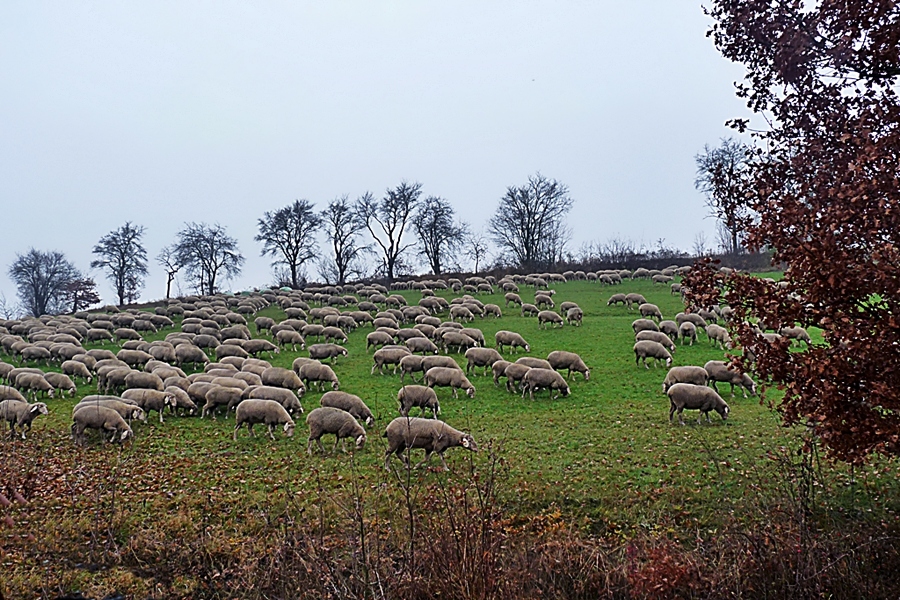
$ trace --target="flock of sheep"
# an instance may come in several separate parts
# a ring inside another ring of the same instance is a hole
[[[98,393],[86,396],[73,408],[71,434],[75,443],[86,444],[88,430],[98,430],[110,440],[124,441],[135,436],[130,424],[155,411],[161,424],[165,413],[209,416],[235,414],[234,440],[244,425],[252,437],[254,425],[264,426],[273,441],[276,427],[293,436],[303,396],[314,388],[322,393],[319,406],[307,414],[309,454],[317,446],[323,453],[322,436],[335,435],[334,448],[350,439],[360,450],[376,417],[360,396],[342,391],[336,365],[349,353],[344,345],[356,330],[367,329],[365,350],[372,351],[371,376],[399,373],[398,416],[386,426],[386,469],[394,453],[408,464],[406,449],[425,449],[425,462],[436,452],[446,470],[443,452],[452,446],[477,451],[475,439],[442,421],[437,389],[448,388],[455,399],[461,389],[472,399],[477,391],[470,377],[490,372],[494,386],[506,377],[505,390],[523,396],[546,390],[554,398],[571,394],[569,381],[576,372],[588,380],[591,372],[580,356],[565,350],[552,351],[545,359],[526,355],[508,360],[532,347],[519,332],[497,330],[490,348],[482,331],[473,325],[476,319],[503,318],[501,306],[480,301],[477,294],[503,292],[506,308],[517,307],[522,316],[535,316],[539,328],[583,324],[583,310],[571,301],[556,302],[550,284],[581,278],[618,286],[627,278],[646,277],[679,293],[680,285],[671,281],[685,270],[673,267],[662,271],[640,270],[521,275],[399,283],[391,290],[376,284],[354,284],[293,291],[267,291],[244,296],[186,297],[172,300],[152,313],[108,307],[100,312],[0,322],[0,348],[15,361],[59,364],[61,373],[0,362],[0,418],[24,439],[33,419],[49,411],[45,402],[28,403],[28,398],[76,393],[75,381],[96,384]],[[721,349],[732,346],[729,334],[717,321],[728,318],[730,308],[718,306],[678,313],[671,321],[638,293],[615,293],[606,304],[622,304],[641,315],[633,322],[635,362],[649,368],[648,359],[670,366],[662,387],[670,400],[669,420],[686,409],[700,410],[700,419],[714,409],[725,419],[730,409],[714,386],[721,381],[756,394],[754,382],[722,361],[710,361],[703,366],[671,366],[677,342],[693,345],[701,331]],[[266,359],[282,352],[305,351],[309,356],[295,357],[290,369],[274,366]],[[280,322],[256,314],[270,305],[278,305],[286,316]],[[394,290],[407,288],[422,292],[415,306]],[[780,334],[808,342],[808,335],[800,328],[789,328]],[[142,334],[169,329],[164,339],[146,342]],[[519,286],[535,289],[533,302],[523,302]],[[435,294],[435,290],[453,290],[451,301]],[[247,319],[253,319],[258,338],[252,336]],[[465,369],[452,355],[465,356]],[[102,346],[85,350],[83,341]],[[419,417],[409,417],[413,408],[419,408]],[[104,345],[119,344],[115,353]]]

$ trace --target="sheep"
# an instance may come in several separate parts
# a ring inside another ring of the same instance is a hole
[[[497,361],[502,360],[502,357],[497,350],[490,348],[471,348],[464,353],[467,360],[466,373],[471,373],[475,367],[483,367],[485,374],[487,369],[491,367]]]
[[[607,302],[607,306],[610,306],[618,304],[627,304],[626,294],[622,293],[616,293],[611,296]]]
[[[559,394],[553,397],[553,391],[557,391],[564,396],[568,396],[570,392],[569,386],[564,378],[554,370],[538,369],[531,368],[525,373],[522,379],[522,397],[528,390],[530,399],[533,400],[534,391],[542,389],[548,389],[551,393],[551,399],[559,398]]]
[[[675,383],[668,389],[667,394],[670,400],[670,409],[669,416],[670,424],[673,420],[673,415],[677,411],[681,425],[684,425],[682,413],[684,409],[695,409],[701,411],[697,423],[701,424],[701,420],[704,415],[709,424],[709,412],[713,410],[719,413],[723,420],[727,419],[729,411],[729,405],[710,387],[694,385],[689,383]]]
[[[509,361],[504,360],[500,360],[493,363],[491,367],[493,379],[495,386],[499,386],[499,378],[503,375],[506,368],[511,364],[514,364]]]
[[[498,351],[502,352],[504,346],[509,346],[511,351],[514,348],[523,348],[525,352],[530,351],[530,346],[521,335],[515,332],[500,330],[495,335],[495,341]]]
[[[679,325],[675,321],[669,320],[663,320],[659,322],[658,327],[659,331],[667,335],[674,342],[678,338],[679,334]]]
[[[483,333],[480,329],[474,328],[463,327],[458,332],[468,336],[473,339],[478,347],[482,347],[486,346],[485,338]]]
[[[300,377],[307,386],[312,382],[316,384],[317,389],[322,390],[322,382],[330,382],[333,391],[339,390],[340,384],[337,376],[329,366],[318,362],[304,364],[300,370]]]
[[[242,391],[246,390],[250,386],[247,382],[233,377],[223,376],[217,376],[210,382],[214,385],[219,385],[225,387],[229,387],[238,389]]]
[[[320,407],[311,411],[306,419],[310,430],[307,448],[308,454],[312,455],[312,445],[315,440],[324,455],[325,450],[320,438],[326,434],[335,434],[335,443],[332,452],[336,451],[338,441],[341,441],[342,451],[346,452],[345,443],[345,438],[355,438],[355,446],[357,450],[363,449],[366,439],[366,434],[364,429],[350,413],[339,408],[329,407]]]
[[[706,328],[706,334],[711,344],[715,344],[718,348],[723,350],[727,347],[731,348],[731,338],[728,332],[725,328],[714,323],[710,323]]]
[[[348,339],[346,334],[340,328],[331,326],[332,327],[324,327],[323,334],[326,342],[333,340],[339,341],[341,343],[346,343]]]
[[[239,404],[241,400],[242,390],[235,388],[214,385],[212,383],[205,394],[205,403],[201,411],[201,418],[205,417],[208,413],[212,415],[213,420],[216,420],[216,411],[219,406],[226,407],[226,419],[227,417],[227,407]]]
[[[290,345],[293,351],[296,351],[298,344],[301,349],[305,349],[305,340],[301,334],[292,329],[285,329],[277,332],[275,336],[279,344],[283,347]]]
[[[635,341],[649,340],[657,342],[661,344],[673,353],[676,351],[676,345],[665,333],[644,330],[639,332],[635,336]]]
[[[534,304],[539,308],[554,308],[555,304],[550,295],[540,294],[535,295]]]
[[[690,383],[696,385],[706,386],[709,379],[709,375],[705,368],[697,366],[678,366],[670,368],[663,382],[663,393],[667,392],[670,387],[677,383]]]
[[[275,440],[274,431],[275,425],[283,425],[283,431],[287,437],[292,437],[295,427],[295,423],[282,405],[275,401],[263,399],[248,399],[240,403],[236,409],[235,419],[236,423],[233,433],[233,440],[237,441],[237,432],[245,423],[251,436],[255,436],[252,429],[254,424],[261,423],[266,424],[270,440]]]
[[[71,433],[73,440],[79,445],[84,445],[86,441],[84,434],[85,430],[89,428],[99,430],[103,436],[103,432],[112,432],[110,437],[106,442],[111,442],[118,437],[121,443],[134,436],[132,429],[118,412],[108,407],[98,406],[85,406],[74,412]]]
[[[297,393],[298,397],[302,397],[305,391],[305,387],[301,378],[293,370],[277,367],[269,367],[261,374],[261,382],[265,385],[293,390]]]
[[[63,392],[67,392],[70,397],[74,395],[77,390],[75,383],[66,375],[62,373],[50,372],[44,375],[45,380],[52,386],[62,394]]]
[[[628,293],[625,297],[625,303],[630,310],[633,305],[637,304],[638,306],[647,302],[644,296],[638,293]]]
[[[127,400],[134,400],[148,414],[152,409],[158,412],[160,424],[164,423],[163,413],[166,407],[170,406],[174,409],[177,405],[177,401],[173,395],[166,392],[153,389],[131,389],[124,391],[121,397]]]
[[[658,321],[662,321],[662,314],[660,310],[657,305],[649,303],[642,303],[639,307],[639,311],[642,317],[655,317]]]
[[[660,331],[657,325],[654,321],[647,319],[641,318],[632,322],[632,328],[635,334],[639,333],[641,331]]]
[[[0,386],[0,401],[8,399],[17,400],[24,402],[28,402],[25,396],[21,394],[18,390],[10,386]]]
[[[366,426],[371,427],[375,422],[374,416],[368,406],[364,403],[360,397],[346,392],[336,391],[330,391],[323,394],[320,400],[321,406],[326,407],[338,408],[348,412],[357,419],[365,422]]]
[[[811,339],[807,331],[803,327],[797,326],[795,327],[785,327],[779,330],[780,335],[790,339],[799,343],[803,342],[807,344],[807,346],[811,344]]]
[[[245,359],[250,357],[250,353],[245,350],[242,346],[235,343],[229,343],[220,345],[215,348],[215,353],[217,360],[230,357],[236,357]]]
[[[257,317],[254,321],[258,334],[266,330],[270,330],[275,324],[274,319],[267,317]]]
[[[697,327],[690,321],[683,321],[679,327],[679,336],[681,339],[681,344],[684,345],[685,338],[689,340],[691,347],[697,339]]]
[[[202,349],[192,344],[182,343],[175,347],[176,359],[176,364],[180,367],[186,363],[190,363],[193,365],[210,363],[209,359]]]
[[[541,310],[533,304],[527,303],[523,303],[521,306],[521,317],[530,316],[537,316]]]
[[[414,355],[410,354],[401,358],[399,364],[401,376],[401,383],[407,373],[415,380],[413,373],[420,372],[424,372],[423,365],[423,356]]]
[[[320,344],[313,344],[307,348],[311,359],[319,360],[332,359],[333,362],[336,362],[338,356],[348,356],[348,352],[347,349],[339,345],[331,343],[324,343]]]
[[[743,397],[747,399],[747,391],[750,391],[751,395],[756,395],[756,383],[745,373],[741,373],[734,369],[729,368],[729,364],[724,361],[720,361],[710,360],[703,366],[709,376],[709,385],[718,392],[716,383],[721,382],[730,383],[731,395],[733,398],[735,385],[743,388]]]
[[[52,385],[46,381],[43,374],[25,372],[17,375],[15,381],[16,387],[28,391],[30,390],[34,399],[37,398],[38,393],[46,393],[52,400],[55,391]]]
[[[47,415],[49,412],[46,404],[42,402],[31,404],[14,399],[0,400],[0,420],[4,420],[8,422],[10,427],[10,437],[13,438],[16,434],[16,426],[20,427],[20,433],[22,440],[26,440],[26,431],[30,431],[32,421],[39,415]]]
[[[23,348],[21,352],[22,361],[32,361],[49,363],[51,358],[52,358],[49,350],[40,346],[28,346]]]
[[[296,395],[290,390],[277,387],[260,385],[247,388],[241,395],[242,400],[251,399],[263,399],[276,401],[280,404],[291,414],[304,413],[303,408]]]
[[[369,348],[373,346],[377,347],[392,344],[394,343],[394,338],[387,333],[382,331],[373,331],[366,336],[366,351],[368,352]]]
[[[164,390],[163,381],[159,376],[154,373],[149,373],[138,371],[132,371],[125,377],[124,381],[126,388],[131,389],[139,388],[140,389],[148,389],[160,391]]]
[[[413,337],[406,340],[405,345],[412,353],[437,354],[439,351],[438,347],[430,340],[424,337]]]
[[[506,387],[507,391],[513,393],[517,392],[517,384],[520,385],[524,377],[532,367],[518,363],[511,363],[506,366],[501,375],[507,377]]]
[[[95,396],[93,400],[87,397],[73,407],[73,416],[76,411],[85,406],[102,406],[113,409],[121,415],[130,424],[134,419],[144,422],[147,420],[147,415],[143,409],[130,401],[125,400],[112,396]]]
[[[196,404],[191,399],[186,390],[174,385],[165,386],[164,392],[172,396],[175,402],[175,405],[169,404],[172,408],[172,412],[177,414],[179,409],[186,410],[190,416],[196,414],[197,408]]]
[[[516,364],[524,365],[533,368],[541,368],[549,370],[552,370],[552,366],[548,360],[531,357],[523,356],[516,360]]]
[[[375,351],[373,355],[373,365],[369,374],[374,374],[376,367],[382,375],[384,365],[394,365],[393,372],[396,375],[397,366],[402,358],[411,354],[408,348],[401,346],[388,346]]]
[[[461,353],[465,347],[466,350],[477,346],[478,342],[471,337],[459,331],[447,331],[441,334],[441,344],[448,354],[452,346],[457,347],[457,353]]]
[[[431,388],[436,386],[445,387],[451,387],[454,398],[458,398],[458,389],[463,388],[471,399],[475,397],[475,388],[460,369],[456,369],[445,367],[433,367],[425,373],[424,381],[427,386]]]
[[[539,327],[544,328],[547,323],[550,323],[551,327],[558,325],[563,328],[564,323],[563,319],[555,312],[551,310],[541,310],[538,314],[538,321]]]
[[[666,348],[657,342],[647,340],[643,340],[635,343],[633,348],[636,358],[635,362],[637,367],[642,360],[646,369],[650,369],[647,363],[647,358],[652,358],[658,361],[664,360],[667,367],[671,367],[672,357]]]
[[[432,388],[426,386],[416,385],[408,385],[401,388],[398,392],[397,398],[399,403],[399,411],[402,416],[407,417],[412,407],[420,407],[420,415],[424,415],[426,410],[430,410],[434,419],[440,412],[440,408],[436,393]]]
[[[588,381],[590,377],[590,371],[585,364],[579,355],[575,353],[566,351],[553,351],[548,355],[547,360],[553,369],[557,371],[564,369],[568,369],[568,377],[571,378],[573,371],[580,373],[584,376],[585,381]]]
[[[490,315],[498,318],[502,318],[502,313],[501,309],[499,305],[493,304],[485,304],[484,309],[484,316],[486,317]]]
[[[707,323],[700,315],[693,313],[687,313],[681,312],[676,315],[675,320],[679,327],[685,322],[691,322],[697,327],[705,330]]]
[[[241,348],[247,352],[250,356],[257,356],[264,352],[269,352],[270,356],[274,354],[278,354],[280,351],[279,347],[265,339],[249,339],[251,340],[246,340],[241,344]]]
[[[454,368],[461,371],[461,368],[454,358],[447,356],[436,355],[438,356],[426,356],[422,357],[422,368],[423,372],[427,372],[427,370],[433,367],[438,366],[452,368]]]
[[[474,321],[474,315],[470,309],[464,306],[460,305],[456,305],[451,307],[450,312],[450,317],[452,321],[463,320],[469,322]]]
[[[153,356],[146,352],[139,350],[133,350],[123,349],[118,352],[116,356],[117,358],[132,367],[143,367],[148,361],[153,360]]]
[[[404,450],[421,448],[425,450],[425,458],[416,468],[426,464],[433,453],[437,453],[440,458],[444,471],[450,471],[443,454],[448,448],[457,447],[462,447],[474,452],[478,451],[477,445],[474,439],[470,434],[461,432],[451,427],[442,421],[435,419],[430,419],[403,417],[398,417],[388,425],[383,435],[388,439],[388,448],[385,455],[385,469],[390,471],[390,459],[392,454],[397,454],[409,469],[410,465],[408,457],[404,454]]]
[[[581,326],[583,322],[583,310],[579,307],[572,307],[567,310],[566,315],[566,322],[574,326]]]

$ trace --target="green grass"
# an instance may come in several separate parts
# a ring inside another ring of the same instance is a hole
[[[475,399],[452,399],[448,389],[438,389],[443,421],[473,434],[481,448],[493,447],[506,468],[499,499],[512,514],[560,513],[590,531],[622,534],[647,529],[690,538],[697,530],[712,531],[737,518],[749,522],[766,516],[752,513],[760,498],[785,494],[778,460],[797,447],[797,432],[781,428],[776,414],[755,398],[729,397],[727,386],[719,387],[732,409],[727,423],[713,413],[713,423],[696,425],[696,413],[686,412],[686,427],[668,423],[668,402],[660,386],[667,369],[635,366],[631,323],[638,315],[622,306],[606,307],[607,297],[616,292],[640,292],[670,319],[683,308],[680,298],[647,281],[630,281],[612,288],[589,282],[557,283],[555,301],[575,301],[585,310],[583,326],[541,330],[535,318],[521,318],[517,308],[505,308],[502,293],[478,298],[501,305],[504,315],[499,319],[475,319],[491,346],[497,329],[519,331],[532,346],[529,355],[543,357],[557,348],[577,352],[592,370],[589,382],[575,375],[570,397],[551,400],[545,391],[532,401],[494,386],[490,376],[470,376],[477,390]],[[239,530],[252,520],[248,515],[288,495],[313,522],[324,498],[346,496],[353,481],[369,492],[398,486],[396,477],[382,470],[385,444],[380,432],[397,414],[398,375],[370,375],[371,353],[364,350],[368,327],[349,334],[348,355],[335,365],[343,390],[362,396],[378,418],[364,450],[355,456],[306,454],[306,424],[300,416],[294,438],[249,438],[245,430],[232,442],[233,419],[168,418],[163,426],[152,416],[147,425],[135,424],[136,440],[126,448],[101,444],[95,436],[89,448],[76,448],[69,438],[72,405],[96,388],[82,385],[76,398],[47,401],[52,414],[38,419],[27,442],[3,441],[4,460],[34,461],[55,474],[55,479],[34,470],[15,474],[12,485],[54,490],[31,500],[29,511],[76,511],[76,494],[99,494],[92,478],[119,474],[119,509],[132,516],[127,526],[135,528],[161,510],[173,513],[186,506],[201,507],[214,521]],[[883,459],[853,473],[866,493],[847,486],[851,473],[845,466],[824,463],[823,482],[839,500],[857,508],[881,509],[897,501],[897,463]],[[473,454],[455,448],[446,454],[451,474],[426,469],[412,475],[418,481],[459,480],[489,461],[488,452]],[[725,355],[702,338],[694,347],[677,347],[674,365],[700,365]],[[286,351],[269,360],[275,365],[289,368],[297,353]],[[311,391],[301,400],[307,412],[318,405],[320,393]],[[272,306],[259,314],[283,320],[283,311]],[[412,305],[421,297],[417,292],[403,292]],[[766,400],[777,400],[777,391],[767,390]],[[523,300],[530,301],[531,291],[522,287]],[[166,330],[146,339],[162,339]]]

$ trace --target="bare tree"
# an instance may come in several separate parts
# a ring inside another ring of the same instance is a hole
[[[382,269],[385,276],[391,281],[404,263],[402,255],[414,242],[404,244],[403,240],[407,225],[418,205],[422,184],[402,181],[396,188],[386,190],[386,195],[379,201],[369,191],[355,202],[357,217],[364,225],[382,251]]]
[[[245,259],[239,252],[236,239],[228,236],[225,229],[218,224],[210,225],[203,223],[186,223],[185,228],[178,232],[175,246],[176,262],[184,266],[188,278],[192,280],[197,290],[202,294],[213,295],[217,290],[217,282],[221,274],[226,279],[239,275]]]
[[[320,215],[322,220],[327,239],[331,245],[332,257],[324,257],[319,263],[319,272],[327,281],[339,284],[345,283],[348,276],[352,274],[359,276],[362,274],[361,257],[370,249],[366,246],[358,243],[358,235],[366,226],[357,218],[353,204],[349,201],[348,196],[344,195],[331,201]]]
[[[434,275],[440,275],[448,262],[458,255],[468,231],[468,226],[463,223],[454,223],[455,212],[451,204],[445,199],[429,195],[419,206],[411,221],[420,245],[420,255],[425,257]]]
[[[494,241],[518,266],[528,269],[551,267],[562,257],[569,234],[565,219],[573,203],[566,186],[560,182],[545,177],[537,172],[524,186],[508,188],[495,213],[489,221],[489,231]]]
[[[162,248],[156,258],[157,263],[165,269],[167,277],[166,290],[166,299],[171,298],[171,285],[175,279],[178,272],[185,266],[180,262],[176,243]]]
[[[705,257],[708,251],[707,246],[707,238],[705,232],[701,231],[695,235],[693,245],[694,256],[699,257]]]
[[[79,272],[78,276],[67,284],[64,291],[64,301],[69,308],[69,311],[73,313],[86,309],[93,305],[101,303],[101,299],[96,289],[96,284],[93,278],[86,277]]]
[[[750,180],[749,160],[751,155],[751,147],[732,138],[721,139],[721,145],[715,149],[705,145],[703,152],[695,156],[697,171],[694,187],[706,195],[706,202],[712,214],[725,229],[727,233],[727,245],[723,248],[727,252],[736,254],[742,251],[742,238],[747,226],[748,208],[747,194]]]
[[[478,274],[480,264],[484,263],[487,257],[489,249],[489,241],[482,231],[469,233],[465,242],[465,255],[474,262],[474,273]]]
[[[253,239],[264,244],[261,255],[271,255],[277,257],[272,266],[283,265],[287,271],[289,285],[296,290],[299,286],[300,280],[299,274],[304,263],[316,257],[318,252],[318,244],[313,234],[322,226],[322,220],[309,200],[295,200],[292,204],[273,212],[265,212],[262,218],[258,220],[259,234]]]
[[[89,263],[91,268],[99,268],[107,271],[107,279],[112,282],[120,306],[137,300],[144,285],[144,278],[147,274],[147,251],[140,241],[146,229],[126,221],[124,225],[102,237],[91,252],[100,258]]]
[[[5,295],[0,291],[0,318],[7,320],[14,319],[20,310],[17,306],[10,304]]]
[[[80,273],[71,262],[66,259],[64,254],[58,251],[41,251],[31,248],[26,254],[16,254],[16,258],[8,270],[8,274],[17,287],[20,303],[28,313],[34,316],[59,313],[65,310],[65,298],[66,286],[74,280],[80,277]]]

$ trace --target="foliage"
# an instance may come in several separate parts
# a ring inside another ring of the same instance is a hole
[[[389,280],[393,280],[403,263],[403,254],[414,244],[402,242],[408,224],[419,204],[422,184],[403,181],[396,188],[388,189],[382,199],[378,200],[368,192],[356,200],[355,207],[357,218],[367,229],[381,251],[383,272]]]
[[[358,243],[358,234],[365,228],[365,224],[360,221],[355,214],[353,206],[346,195],[331,201],[321,214],[324,229],[332,251],[332,257],[323,257],[319,264],[319,272],[328,283],[344,284],[349,276],[362,277],[364,272],[361,262],[362,256],[369,251],[369,247]]]
[[[289,277],[289,285],[295,289],[299,288],[299,277],[303,264],[317,256],[318,246],[314,234],[322,225],[322,219],[316,212],[312,203],[307,200],[295,200],[292,204],[273,212],[265,212],[263,218],[258,220],[259,234],[253,239],[263,243],[262,256],[271,255],[277,257],[273,265],[283,265],[287,269]]]
[[[24,254],[17,254],[15,260],[8,269],[9,276],[17,286],[19,299],[22,306],[32,317],[47,314],[56,314],[65,310],[66,286],[81,275],[71,262],[67,260],[64,254],[58,251],[42,251],[32,248]]]
[[[214,294],[218,290],[217,281],[221,274],[227,279],[238,275],[245,260],[238,248],[236,239],[228,236],[225,229],[219,224],[211,225],[204,223],[186,223],[184,228],[178,232],[174,248],[176,264],[183,265],[189,278],[193,281],[196,288],[201,294]]]
[[[719,300],[718,284],[725,286],[725,300],[734,306],[741,344],[757,356],[756,372],[786,390],[780,408],[785,424],[802,424],[814,430],[832,456],[857,463],[873,453],[900,454],[900,354],[894,350],[900,345],[900,191],[897,168],[900,163],[900,102],[896,91],[900,69],[900,13],[894,1],[775,3],[764,0],[716,0],[707,12],[715,21],[709,33],[724,56],[747,67],[744,82],[738,85],[738,95],[770,125],[754,133],[761,147],[751,162],[751,185],[747,203],[760,220],[748,228],[747,243],[751,248],[772,247],[777,261],[786,265],[783,287],[747,276],[727,275],[703,268],[690,284],[698,305]],[[767,344],[746,322],[757,319],[762,327],[775,329],[796,324],[822,327],[824,342],[800,352],[790,352],[786,344]],[[747,130],[749,121],[734,120],[737,130]]]
[[[102,237],[91,252],[100,257],[90,263],[90,267],[107,270],[107,277],[113,284],[118,300],[118,304],[122,305],[135,301],[144,285],[143,277],[147,276],[147,252],[141,241],[146,228],[128,222]]]
[[[707,205],[721,228],[723,241],[722,251],[737,255],[742,250],[742,239],[749,217],[747,206],[747,195],[749,179],[749,162],[751,155],[751,148],[745,144],[732,138],[721,139],[721,145],[715,148],[705,145],[703,152],[695,156],[697,167],[695,186],[698,190],[705,194]]]
[[[549,268],[561,260],[570,234],[565,219],[574,201],[568,194],[568,188],[560,182],[537,173],[529,177],[527,183],[519,187],[509,186],[496,211],[489,221],[489,231],[493,240],[502,251],[507,254],[516,266],[531,270]]]
[[[464,224],[454,222],[455,211],[450,203],[445,199],[438,197],[428,196],[419,206],[411,221],[421,247],[420,254],[425,257],[433,274],[440,275],[448,263],[452,263],[457,256],[465,240],[469,228]]]
[[[70,312],[74,313],[88,308],[101,302],[101,299],[97,291],[95,282],[92,278],[84,277],[79,273],[79,276],[71,281],[65,286],[64,295],[64,301],[68,306]]]

